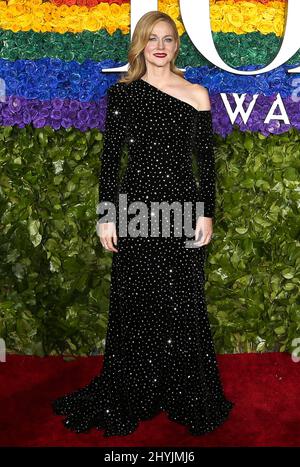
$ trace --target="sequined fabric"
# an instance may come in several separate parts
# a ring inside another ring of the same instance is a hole
[[[109,315],[103,369],[93,380],[83,387],[52,401],[53,410],[56,414],[65,416],[63,422],[68,429],[82,433],[93,427],[103,431],[104,436],[126,435],[136,430],[140,421],[151,418],[160,411],[165,411],[170,419],[186,425],[191,434],[198,435],[212,431],[227,418],[234,404],[225,397],[220,378],[207,312],[204,289],[205,279],[204,271],[206,247],[185,248],[188,237],[184,228],[178,228],[171,214],[170,236],[162,236],[162,219],[159,219],[158,236],[118,236],[117,253],[113,253],[112,262]],[[154,87],[141,78],[129,84],[117,83],[109,89],[104,143],[99,178],[99,202],[113,202],[119,208],[118,194],[127,194],[127,202],[142,201],[148,206],[151,201],[184,202],[204,201],[204,216],[213,218],[215,209],[215,172],[211,112],[199,111],[191,105]],[[128,146],[128,164],[120,184],[118,175],[123,144]],[[192,152],[196,155],[200,177],[198,187],[192,169]],[[117,211],[117,233],[124,216]],[[148,211],[149,233],[154,214]],[[195,209],[191,216],[195,228]],[[126,222],[132,221],[133,215],[128,215]],[[105,215],[99,215],[99,222],[103,221]]]

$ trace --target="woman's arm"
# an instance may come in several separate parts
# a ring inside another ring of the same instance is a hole
[[[213,140],[213,132],[212,117],[209,97],[208,92],[205,87],[201,87],[199,103],[199,109],[197,117],[195,140],[195,147],[199,177],[199,186],[197,200],[204,202],[204,216],[212,218],[214,217],[215,209],[215,203],[216,191],[215,186],[216,182],[214,149]]]
[[[107,250],[114,252],[118,252],[114,245],[117,245],[116,218],[116,210],[118,191],[118,179],[123,143],[125,142],[126,134],[127,108],[125,84],[121,83],[117,83],[109,88],[107,95],[108,96],[103,149],[102,154],[100,158],[101,162],[101,166],[99,174],[99,205],[97,209],[98,216],[97,231],[102,246]],[[98,211],[101,205],[104,209],[104,214]]]
[[[99,202],[104,207],[108,207],[107,203],[112,203],[116,205],[118,189],[118,179],[122,150],[126,135],[126,117],[127,109],[125,84],[121,83],[116,83],[110,87],[107,93],[108,98],[105,124],[105,128],[102,154],[100,158],[101,162],[101,166],[99,174]],[[103,222],[115,222],[115,215],[114,210],[108,210],[108,216],[105,214],[98,214],[99,223],[102,223],[101,219],[103,218]]]
[[[199,178],[199,187],[197,191],[197,201],[203,203],[203,207],[200,205],[200,214],[197,219],[195,233],[195,246],[202,246],[208,244],[211,239],[213,231],[212,221],[215,214],[216,182],[215,161],[213,139],[213,130],[211,109],[209,97],[206,88],[201,87],[199,107],[196,124],[195,141],[195,148]],[[200,232],[202,234],[199,241]]]

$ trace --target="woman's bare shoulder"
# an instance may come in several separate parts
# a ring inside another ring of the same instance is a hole
[[[196,83],[195,83],[191,86],[193,86],[193,90],[195,101],[197,102],[198,106],[198,110],[211,110],[211,107],[209,93],[206,87]]]

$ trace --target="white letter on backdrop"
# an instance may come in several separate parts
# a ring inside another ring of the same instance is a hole
[[[221,97],[229,117],[232,124],[234,124],[238,115],[240,115],[243,120],[244,124],[246,124],[251,114],[257,99],[259,95],[255,93],[252,97],[252,100],[249,105],[246,111],[244,110],[243,105],[245,100],[246,92],[240,96],[236,93],[232,93],[236,104],[235,110],[232,109],[227,97],[227,93],[221,93]]]
[[[285,108],[281,97],[279,93],[277,93],[277,95],[276,99],[273,103],[271,108],[264,122],[265,123],[269,123],[271,119],[272,120],[282,120],[286,124],[290,124],[290,122]],[[282,114],[274,114],[275,110],[278,106]]]

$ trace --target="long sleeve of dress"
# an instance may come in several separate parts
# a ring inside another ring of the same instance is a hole
[[[216,182],[215,167],[215,159],[213,143],[213,134],[212,115],[210,110],[201,110],[203,111],[198,111],[195,136],[195,150],[196,154],[198,171],[200,172],[199,179],[199,186],[197,194],[197,201],[204,202],[204,217],[214,217],[215,211]]]
[[[118,190],[118,179],[122,150],[126,135],[126,119],[127,109],[125,84],[117,82],[108,89],[107,96],[108,97],[105,124],[105,128],[103,144],[103,150],[100,158],[101,164],[99,175],[99,206],[97,210],[99,223],[110,221],[116,221],[112,211],[107,209],[110,205],[107,203],[112,203],[116,206]],[[104,214],[100,214],[99,208],[101,204],[105,209]],[[102,219],[105,215],[105,219]]]

